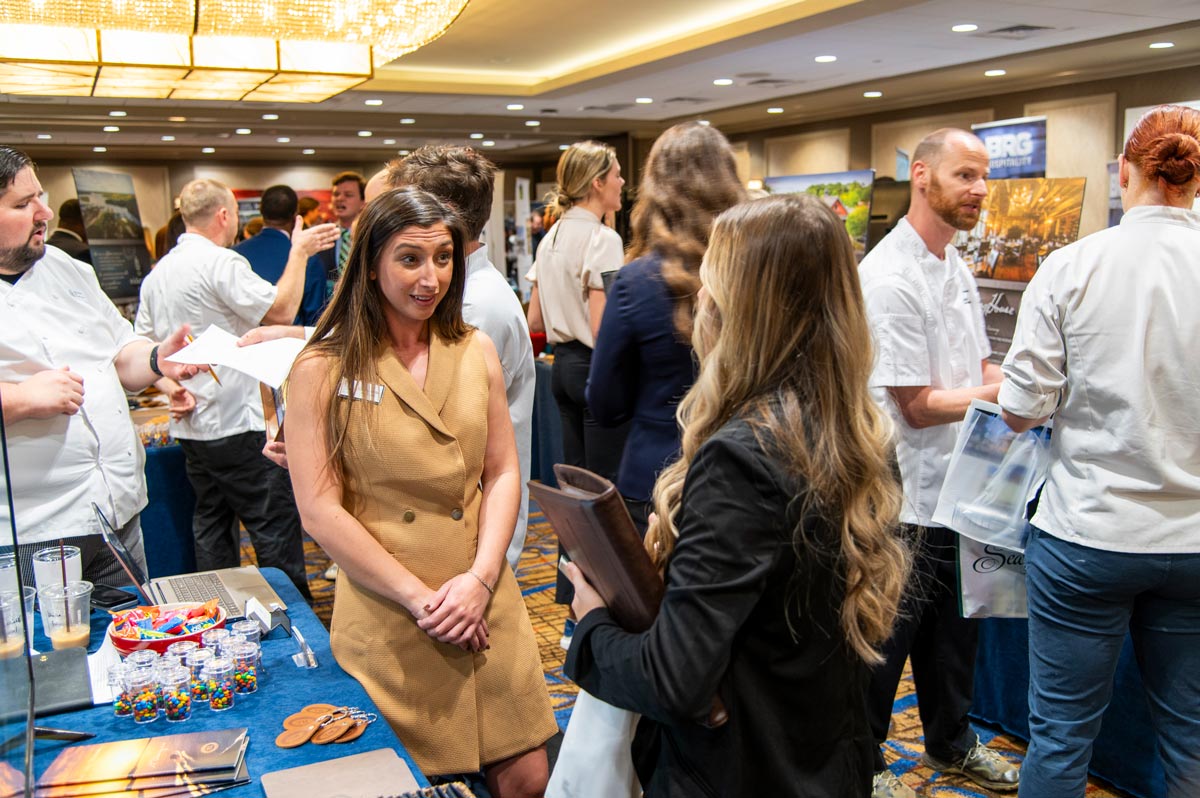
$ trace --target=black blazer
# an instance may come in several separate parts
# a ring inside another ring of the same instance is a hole
[[[644,634],[626,634],[603,609],[589,613],[578,623],[564,670],[582,688],[610,704],[643,714],[633,751],[647,798],[722,796],[798,796],[844,798],[870,795],[873,764],[873,742],[864,708],[869,669],[845,643],[837,621],[842,591],[837,562],[837,534],[820,517],[808,516],[802,521],[810,543],[799,561],[791,542],[803,489],[761,445],[744,419],[733,419],[704,444],[689,467],[678,522],[680,535],[666,573],[666,590],[659,616]],[[715,696],[719,695],[728,712],[728,722],[716,728],[705,726]]]
[[[673,305],[661,276],[661,262],[655,254],[634,260],[621,268],[608,294],[600,331],[592,356],[586,394],[590,413],[602,426],[616,426],[632,420],[615,484],[622,495],[633,500],[648,501],[658,472],[679,456],[680,434],[675,416],[678,404],[696,378],[691,346],[676,337],[672,315]]]
[[[61,230],[56,230],[46,239],[46,243],[55,246],[74,259],[91,264],[90,248],[88,244]]]

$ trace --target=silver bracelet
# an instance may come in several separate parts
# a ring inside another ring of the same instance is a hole
[[[486,581],[472,570],[468,569],[466,572],[475,578],[479,583],[485,587],[489,594],[494,594],[494,587],[488,585]]]

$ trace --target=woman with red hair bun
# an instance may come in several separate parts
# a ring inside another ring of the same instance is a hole
[[[1118,161],[1124,214],[1120,225],[1089,236],[1050,255],[1026,288],[998,399],[1012,428],[1023,431],[1055,415],[1051,462],[1025,553],[1029,610],[1030,744],[1021,775],[1020,798],[1083,798],[1092,745],[1112,692],[1113,675],[1127,633],[1131,633],[1155,730],[1169,798],[1200,795],[1200,360],[1194,352],[1200,331],[1200,214],[1191,209],[1200,190],[1200,110],[1164,105],[1145,114],[1134,128]]]

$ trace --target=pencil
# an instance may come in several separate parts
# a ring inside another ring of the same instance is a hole
[[[215,371],[215,368],[210,365],[208,373],[210,374],[216,383],[220,386],[222,385]],[[186,336],[186,340],[189,344],[194,342],[194,338],[190,334]]]

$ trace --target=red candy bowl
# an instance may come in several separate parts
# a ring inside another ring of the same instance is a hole
[[[199,644],[201,636],[207,629],[223,628],[226,623],[226,613],[224,609],[218,606],[216,623],[204,630],[158,639],[131,639],[116,635],[114,631],[115,621],[109,623],[107,634],[115,649],[124,657],[135,651],[146,649],[152,650],[163,655],[171,644],[182,641],[193,641]],[[171,603],[158,605],[158,609],[165,611],[184,609],[198,608],[203,605],[199,603]]]

